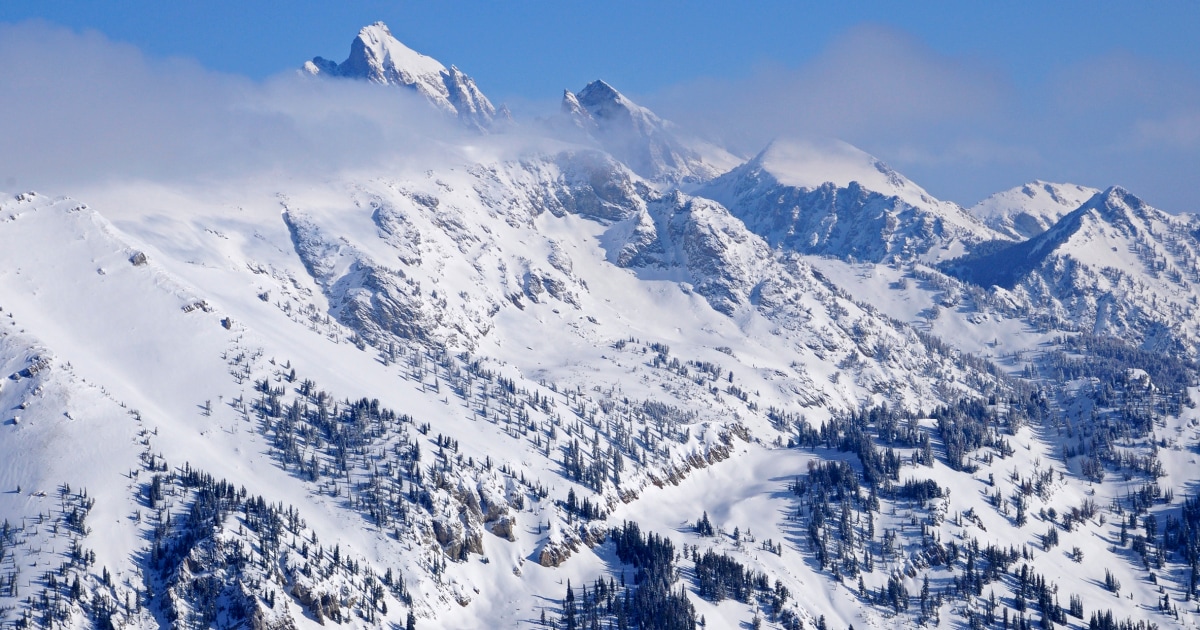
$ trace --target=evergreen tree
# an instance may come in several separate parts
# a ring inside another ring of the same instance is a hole
[[[576,615],[576,602],[574,592],[568,579],[566,595],[564,599],[563,610],[563,620],[565,630],[578,630]]]

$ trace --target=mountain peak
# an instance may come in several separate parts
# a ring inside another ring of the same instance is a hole
[[[1171,218],[1161,211],[1154,208],[1120,186],[1112,186],[1102,191],[1098,191],[1076,209],[1064,215],[1048,229],[1026,240],[996,251],[948,262],[944,270],[963,279],[985,287],[995,285],[1008,289],[1015,287],[1025,276],[1039,268],[1046,261],[1056,257],[1068,257],[1079,263],[1101,268],[1120,268],[1133,269],[1143,264],[1121,253],[1141,250],[1156,250],[1158,246],[1146,244],[1155,239],[1154,224],[1165,225],[1171,223]]]
[[[362,28],[352,43],[349,57],[340,64],[318,56],[303,65],[303,71],[313,75],[335,76],[369,81],[377,84],[402,86],[416,91],[441,110],[455,115],[472,126],[485,129],[495,117],[495,108],[476,86],[473,79],[452,65],[449,69],[438,60],[415,51],[398,40],[381,20]]]
[[[1137,214],[1149,207],[1140,198],[1122,187],[1114,185],[1107,188],[1102,191],[1098,191],[1083,204],[1076,212],[1085,213],[1091,211],[1097,211],[1103,214],[1117,213],[1122,215]]]
[[[1111,204],[1119,203],[1124,205],[1133,206],[1138,206],[1143,204],[1142,200],[1127,190],[1118,185],[1113,185],[1103,191],[1103,198],[1106,203]]]
[[[577,101],[584,110],[588,112],[602,130],[610,131],[632,132],[642,136],[665,134],[669,125],[650,110],[639,105],[626,97],[610,85],[601,80],[595,80],[588,84],[576,95]]]
[[[560,110],[577,126],[585,130],[609,152],[639,174],[650,179],[671,182],[705,180],[717,175],[717,170],[708,164],[696,150],[680,141],[672,132],[672,125],[648,109],[639,105],[602,80],[594,80],[576,94],[565,89]]]
[[[590,115],[580,102],[577,96],[569,90],[564,90],[560,108],[562,113],[570,116],[577,117],[581,119],[591,119]]]
[[[376,21],[375,23],[365,26],[360,30],[359,35],[360,38],[365,36],[370,37],[375,37],[379,39],[386,37],[393,37],[387,25],[382,21]]]
[[[585,87],[579,94],[583,101],[591,103],[597,103],[608,100],[613,101],[621,101],[630,102],[620,92],[604,81],[598,79],[588,83]]]
[[[1122,187],[1114,185],[1097,194],[1079,209],[1079,213],[1090,215],[1109,225],[1134,234],[1138,233],[1138,225],[1144,226],[1155,218],[1148,215],[1158,213],[1137,196]]]
[[[1066,183],[1057,183],[1036,180],[992,195],[970,208],[969,212],[993,229],[1017,240],[1025,240],[1043,233],[1067,214],[1075,210],[1101,191],[1089,187]]]
[[[875,157],[848,143],[839,140],[805,141],[781,138],[773,141],[749,163],[770,174],[781,184],[798,188],[816,189],[829,182],[838,188],[848,188],[853,181],[864,189],[888,196],[894,196],[914,206],[930,205],[940,203],[920,187]]]

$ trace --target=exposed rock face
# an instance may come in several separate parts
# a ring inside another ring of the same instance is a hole
[[[248,621],[251,630],[296,630],[296,625],[294,620],[288,612],[284,611],[278,614],[274,617],[270,616],[270,612],[260,604],[256,602],[250,614]]]
[[[450,558],[460,558],[465,557],[467,553],[481,554],[483,550],[482,545],[482,537],[477,528],[468,526],[461,518],[435,518],[432,522],[434,538]]]
[[[516,541],[514,530],[515,523],[513,518],[506,516],[496,521],[491,530],[494,535],[512,541]]]

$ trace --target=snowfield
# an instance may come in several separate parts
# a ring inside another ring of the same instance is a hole
[[[0,625],[18,627],[396,627],[887,628],[909,625],[963,627],[1195,627],[1200,570],[1196,309],[1200,247],[1193,217],[1166,215],[1126,191],[1037,182],[995,196],[970,210],[939,200],[874,158],[847,144],[778,140],[750,161],[676,136],[676,128],[599,80],[565,99],[557,119],[507,124],[470,78],[406,47],[378,23],[362,30],[345,64],[315,58],[306,72],[409,88],[470,130],[432,143],[436,150],[327,173],[249,173],[212,181],[106,181],[68,197],[45,191],[0,195]]]

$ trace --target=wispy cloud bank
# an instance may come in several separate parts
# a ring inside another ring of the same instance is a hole
[[[375,160],[436,149],[440,139],[453,139],[460,131],[410,92],[354,82],[314,80],[289,72],[263,82],[208,71],[189,61],[150,59],[131,46],[113,42],[94,32],[79,33],[42,23],[0,26],[0,89],[5,101],[0,126],[5,148],[0,154],[0,185],[7,189],[42,187],[68,192],[71,186],[134,178],[150,180],[219,177],[273,169],[319,172],[367,165]]]
[[[845,33],[818,56],[800,67],[762,66],[741,80],[707,80],[678,85],[646,98],[667,117],[708,136],[726,141],[745,153],[754,153],[774,136],[833,136],[852,142],[888,161],[936,194],[964,203],[1035,178],[1078,182],[1095,186],[1122,184],[1156,204],[1174,211],[1200,211],[1192,183],[1200,167],[1200,79],[1189,72],[1110,51],[1074,65],[1054,65],[1036,85],[1019,85],[1006,72],[984,60],[938,53],[909,35],[882,26],[861,26]]]
[[[697,82],[672,88],[652,98],[658,106],[680,122],[709,133],[722,135],[729,142],[757,147],[776,135],[894,135],[898,125],[917,125],[928,128],[995,115],[1008,92],[997,72],[978,64],[937,56],[909,37],[884,27],[868,26],[852,30],[809,63],[799,68],[764,65],[742,80]]]
[[[739,80],[704,80],[678,85],[644,97],[645,103],[682,126],[751,156],[776,136],[837,137],[878,155],[938,196],[968,204],[996,191],[1039,178],[1098,186],[1120,184],[1171,211],[1200,211],[1193,181],[1200,170],[1200,76],[1117,52],[1105,52],[1083,62],[1054,66],[1038,84],[1020,84],[988,60],[943,54],[906,34],[883,26],[861,26],[847,32],[809,62],[797,67],[764,64]],[[0,139],[0,189],[40,188],[70,194],[74,187],[128,179],[191,181],[275,171],[299,175],[365,167],[384,161],[423,161],[457,144],[479,143],[410,92],[349,81],[316,81],[288,72],[262,82],[210,71],[190,61],[151,59],[132,46],[113,42],[94,32],[81,33],[44,23],[0,24]],[[486,143],[493,149],[506,142],[492,138]]]

